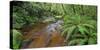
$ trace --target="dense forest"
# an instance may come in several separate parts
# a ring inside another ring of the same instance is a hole
[[[97,44],[97,6],[85,5],[78,5],[70,4],[54,3],[49,3],[33,2],[28,2],[22,1],[24,2],[18,1],[15,1],[11,2],[11,12],[12,16],[11,14],[12,21],[11,21],[12,26],[11,31],[11,37],[13,37],[11,41],[12,43],[11,48],[15,49],[24,48],[31,48],[48,47],[65,46],[86,45]]]

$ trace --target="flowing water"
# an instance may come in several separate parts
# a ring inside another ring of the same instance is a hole
[[[28,29],[30,31],[24,32],[26,34],[24,35],[24,40],[22,44],[22,48],[39,48],[39,47],[53,47],[53,46],[56,47],[56,46],[62,46],[64,44],[64,38],[60,34],[61,33],[61,24],[63,24],[63,21],[62,20],[58,20],[57,22],[48,24],[48,23],[37,23],[38,24],[32,25],[31,27],[28,27]],[[27,30],[27,28],[23,28]],[[30,29],[30,30],[29,29]]]

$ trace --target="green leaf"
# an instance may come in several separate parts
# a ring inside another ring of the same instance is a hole
[[[61,34],[62,36],[66,34],[65,33],[67,34],[68,28],[64,29],[64,30]]]
[[[88,44],[96,44],[97,42],[98,41],[93,38],[91,36],[88,41]]]
[[[16,49],[20,48],[20,44],[23,38],[22,39],[22,34],[16,30],[15,29],[11,30],[13,31],[12,35],[13,33],[13,48]]]
[[[79,38],[77,39],[73,39],[69,41],[68,45],[84,45],[87,40],[88,39],[83,39]]]
[[[78,25],[79,32],[82,32],[80,33],[84,35],[89,33],[88,28],[87,30],[84,26]]]
[[[94,29],[94,26],[89,24],[83,24],[83,26],[84,26]]]
[[[76,28],[76,26],[73,26],[69,28],[67,33],[66,40],[70,38],[73,32]]]

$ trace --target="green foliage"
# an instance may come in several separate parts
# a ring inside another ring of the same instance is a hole
[[[13,32],[13,49],[16,49],[20,48],[21,43],[23,38],[21,33],[18,31],[14,29],[12,30]]]
[[[70,45],[84,45],[87,40],[88,39],[83,39],[79,38],[77,39],[73,39],[67,44]]]
[[[46,23],[50,22],[53,23],[51,22],[55,22],[60,19],[60,20],[64,20],[64,24],[62,26],[63,30],[61,34],[63,36],[64,36],[66,43],[66,45],[77,45],[92,44],[96,44],[97,42],[97,22],[96,24],[97,20],[96,22],[97,18],[97,8],[96,6],[82,5],[65,4],[51,3],[46,3],[32,2],[28,2],[14,1],[12,8],[13,6],[13,12],[11,17],[13,18],[13,38],[14,36],[13,41],[13,45],[14,47],[12,48],[21,48],[19,47],[21,42],[22,42],[22,37],[23,35],[17,30],[21,30],[16,28],[22,28],[24,26],[33,25],[37,23],[38,22],[46,22],[44,23],[48,22]]]
[[[96,11],[97,13],[96,8],[97,7],[92,6],[88,6],[84,5],[86,6],[78,5],[67,5],[65,4],[51,3],[46,4],[48,3],[43,3],[33,2],[35,3],[31,2],[14,2],[13,7],[13,20],[14,28],[19,28],[23,26],[24,24],[28,24],[35,23],[39,20],[39,21],[44,20],[45,17],[54,16],[59,17],[65,15],[71,15],[71,16],[75,14],[82,15],[90,16],[94,18],[97,18],[95,17],[96,15]]]
[[[63,28],[64,31],[62,33],[63,36],[66,37],[66,41],[70,41],[68,42],[69,43],[69,45],[71,45],[73,44],[76,43],[77,46],[77,42],[79,42],[80,41],[80,43],[79,44],[81,44],[82,41],[82,44],[85,44],[85,43],[83,43],[83,41],[85,41],[88,42],[89,45],[90,43],[93,44],[96,43],[96,40],[93,40],[93,39],[96,39],[96,36],[94,36],[95,38],[93,38],[93,36],[92,35],[96,35],[96,21],[94,20],[91,17],[87,17],[87,16],[79,16],[79,15],[76,15],[76,16],[75,15],[71,17],[67,16],[64,17],[64,21],[65,22]],[[78,35],[78,34],[81,35],[79,37],[78,36],[75,36],[75,34]],[[80,37],[80,40],[78,39]],[[89,39],[88,41],[87,39]],[[74,37],[73,37],[74,34]],[[83,38],[85,38],[83,39]],[[72,39],[70,40],[70,39]],[[94,32],[95,32],[95,33]],[[66,35],[66,36],[65,35]],[[83,36],[83,37],[82,36]],[[78,38],[77,38],[78,37]],[[82,38],[81,37],[82,37]],[[77,40],[78,39],[78,40]],[[87,40],[87,41],[86,40]]]

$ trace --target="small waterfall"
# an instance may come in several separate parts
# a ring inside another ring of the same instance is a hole
[[[59,32],[61,29],[61,27],[64,22],[62,21],[64,20],[58,20],[57,22],[49,24],[46,28],[46,32],[49,33],[56,32],[54,31]]]

